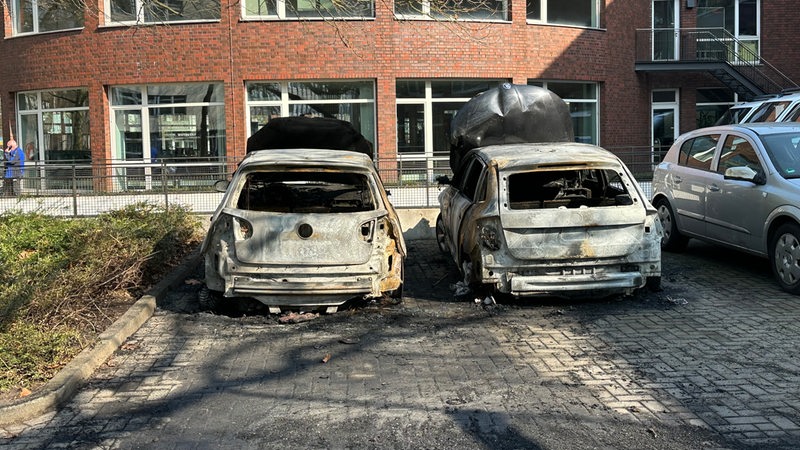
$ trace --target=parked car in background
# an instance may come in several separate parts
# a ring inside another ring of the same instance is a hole
[[[251,297],[269,306],[270,313],[278,313],[285,308],[334,312],[349,299],[387,297],[401,300],[406,250],[399,220],[370,157],[356,151],[333,149],[302,148],[256,150],[248,152],[229,182],[220,180],[217,187],[226,192],[214,215],[201,251],[204,257],[206,288],[203,300],[213,307],[222,302],[231,302],[240,297]],[[325,132],[321,143],[333,144],[338,124],[316,119],[297,118],[300,124],[295,129],[305,135],[302,139],[313,144],[308,134],[331,125]],[[274,142],[286,142],[282,129],[267,129]],[[251,138],[248,149],[263,148],[262,141]],[[287,129],[298,125],[293,120]]]
[[[763,99],[737,104],[732,106],[716,121],[714,125],[725,125],[743,123],[747,122],[749,118],[753,113],[764,101]]]
[[[519,296],[546,296],[579,297],[629,294],[647,285],[658,288],[661,277],[661,226],[657,214],[624,164],[612,153],[594,145],[566,142],[536,144],[506,144],[476,148],[466,153],[453,179],[441,179],[446,186],[439,196],[441,211],[436,224],[436,234],[440,249],[454,259],[468,284],[487,286],[497,292]]]
[[[758,122],[772,122],[795,121],[800,111],[800,93],[789,93],[765,100],[753,110],[751,114],[747,116],[743,123]],[[791,115],[795,119],[786,120]]]
[[[749,123],[698,129],[680,136],[653,173],[653,201],[665,230],[661,246],[666,250],[682,250],[690,238],[697,238],[767,258],[777,281],[784,290],[797,294],[800,290],[800,125],[787,123]]]

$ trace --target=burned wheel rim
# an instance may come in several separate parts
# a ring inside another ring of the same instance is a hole
[[[778,278],[785,286],[790,287],[798,284],[800,280],[800,242],[795,234],[788,232],[784,232],[779,235],[775,242],[773,262],[775,273]]]

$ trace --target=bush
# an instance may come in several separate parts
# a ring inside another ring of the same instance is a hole
[[[79,352],[82,346],[102,331],[154,282],[180,262],[200,241],[198,221],[186,208],[171,206],[169,210],[147,203],[139,203],[95,218],[73,219],[55,218],[39,214],[15,213],[0,215],[0,297],[0,367],[4,373],[0,386],[23,383],[33,383],[51,376],[49,367],[61,367],[64,362]],[[32,366],[39,367],[38,374],[32,377]]]

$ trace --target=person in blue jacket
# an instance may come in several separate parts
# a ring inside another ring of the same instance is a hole
[[[22,178],[24,171],[25,155],[23,149],[19,147],[13,138],[8,140],[4,153],[4,169],[3,194],[12,196],[16,195],[20,191],[16,185],[17,180]]]

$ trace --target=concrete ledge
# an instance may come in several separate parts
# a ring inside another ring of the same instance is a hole
[[[396,209],[403,231],[404,240],[413,240],[436,239],[435,230],[436,219],[439,213],[439,208],[421,208],[417,209]]]
[[[104,332],[98,336],[95,346],[83,350],[40,390],[31,395],[0,406],[0,425],[18,424],[38,417],[56,408],[73,397],[80,387],[119,347],[151,317],[155,310],[157,302],[161,300],[171,288],[181,283],[200,262],[199,247],[181,264],[139,300]]]

